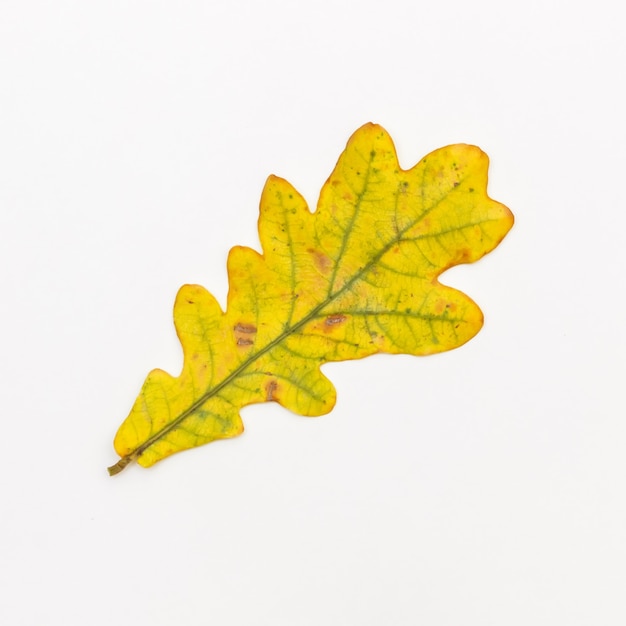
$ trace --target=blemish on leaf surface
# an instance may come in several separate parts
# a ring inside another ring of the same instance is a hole
[[[278,384],[276,380],[272,380],[267,383],[266,388],[266,401],[276,401],[275,394],[278,388]]]
[[[345,315],[341,314],[334,314],[328,316],[325,321],[325,325],[328,326],[334,326],[343,323],[347,318]]]

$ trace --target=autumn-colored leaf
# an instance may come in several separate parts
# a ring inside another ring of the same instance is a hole
[[[335,404],[335,388],[319,369],[325,362],[355,359],[382,352],[424,355],[449,350],[465,343],[481,329],[483,318],[480,309],[468,296],[437,281],[439,274],[456,264],[474,262],[496,247],[514,223],[510,210],[486,196],[488,158],[478,147],[456,144],[434,151],[409,170],[401,170],[391,138],[379,125],[367,124],[354,133],[320,195],[317,210],[311,214],[304,199],[287,181],[271,175],[264,188],[260,204],[259,231],[263,254],[246,247],[233,247],[228,257],[229,294],[225,313],[209,292],[199,285],[185,285],[179,290],[173,316],[184,354],[182,373],[176,378],[159,369],[150,372],[131,411],[117,433],[114,446],[121,459],[108,470],[114,475],[134,460],[146,468],[175,452],[238,435],[243,431],[240,408],[255,403],[274,401],[303,416],[318,416],[329,412]]]

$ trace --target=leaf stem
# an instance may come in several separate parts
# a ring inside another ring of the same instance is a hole
[[[110,476],[116,475],[123,471],[126,467],[136,459],[137,454],[131,454],[121,458],[117,463],[107,468],[107,470]]]

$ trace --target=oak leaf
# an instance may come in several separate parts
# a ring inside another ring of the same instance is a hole
[[[285,180],[271,175],[262,192],[258,227],[263,254],[246,247],[233,247],[228,258],[229,294],[225,313],[206,288],[187,284],[178,291],[173,316],[184,355],[183,371],[176,378],[157,368],[148,376],[131,411],[117,433],[114,446],[121,459],[108,470],[114,475],[134,460],[145,468],[176,452],[242,433],[241,407],[272,400],[302,416],[317,416],[328,413],[335,404],[335,388],[319,369],[325,362],[357,359],[377,353],[433,354],[461,346],[480,330],[484,316],[470,297],[438,282],[438,276],[453,265],[475,261],[496,247],[514,223],[509,209],[487,197],[488,158],[477,146],[453,145],[436,150],[408,170],[401,170],[391,138],[382,127],[369,123],[355,132],[320,194],[317,210],[312,214],[302,196]]]

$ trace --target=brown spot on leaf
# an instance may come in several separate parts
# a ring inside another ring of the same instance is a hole
[[[439,298],[435,303],[434,308],[434,312],[439,315],[446,313],[454,313],[457,309],[457,304],[453,302],[449,302],[443,299],[444,298]]]
[[[328,326],[334,326],[343,323],[347,318],[345,315],[341,314],[334,314],[328,316],[325,321],[325,325]]]
[[[331,270],[332,260],[326,255],[320,251],[316,250],[312,248],[306,250],[312,255],[314,263],[316,267],[321,273],[326,274]]]
[[[238,323],[233,327],[236,332],[247,334],[253,334],[257,332],[257,327],[252,324]]]
[[[249,346],[254,344],[254,336],[257,331],[257,327],[250,323],[238,322],[233,328],[235,332],[235,340],[237,346]]]
[[[265,388],[266,390],[266,401],[270,402],[271,401],[276,401],[275,394],[278,388],[278,384],[276,380],[272,380],[267,383]]]

